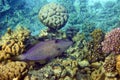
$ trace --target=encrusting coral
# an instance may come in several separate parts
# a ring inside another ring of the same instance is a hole
[[[0,65],[0,80],[12,80],[14,78],[18,78],[18,80],[20,80],[23,76],[24,78],[24,76],[28,71],[27,64],[25,62],[21,62],[17,61],[15,62],[9,62],[1,64]]]
[[[40,21],[49,28],[52,29],[56,30],[61,28],[67,21],[68,17],[67,11],[66,10],[63,6],[56,3],[51,3],[44,5],[40,10],[39,15]]]

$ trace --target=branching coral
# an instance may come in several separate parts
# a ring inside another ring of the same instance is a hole
[[[18,78],[18,80],[21,78],[28,72],[27,65],[25,62],[21,62],[15,61],[17,62],[9,62],[5,64],[1,64],[0,67],[0,80],[12,80],[14,78]]]
[[[119,52],[120,54],[120,28],[116,28],[106,34],[105,37],[104,41],[102,43],[102,49],[104,53],[110,53],[110,52],[118,54]]]

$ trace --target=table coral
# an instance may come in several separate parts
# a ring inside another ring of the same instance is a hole
[[[9,62],[5,64],[0,64],[0,80],[12,80],[14,78],[19,78],[18,80],[20,80],[20,78],[21,78],[24,77],[27,72],[28,72],[27,65],[25,62],[21,62],[18,61],[14,62]]]
[[[56,3],[51,3],[44,5],[40,10],[39,14],[39,18],[42,23],[51,29],[55,29],[55,30],[59,29],[67,22],[68,16],[66,9],[61,5],[60,5]]]

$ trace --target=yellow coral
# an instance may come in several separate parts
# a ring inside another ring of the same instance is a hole
[[[27,29],[22,27],[22,26],[19,25],[15,27],[17,28],[13,31],[9,28],[8,28],[6,33],[2,36],[0,41],[0,45],[3,45],[7,43],[7,42],[11,40],[18,41],[22,41],[23,42],[30,37],[30,31]]]
[[[120,56],[119,54],[116,58],[116,68],[118,72],[119,76],[120,74]]]
[[[18,61],[14,62],[9,62],[5,64],[1,64],[0,67],[0,80],[12,80],[14,78],[21,78],[22,77],[28,72],[27,65],[25,62],[21,62]]]
[[[39,33],[39,37],[42,37],[40,38],[47,36],[48,34],[48,29],[44,29],[46,30],[41,30],[40,35]]]
[[[10,54],[2,50],[0,52],[0,61],[2,61],[6,59],[10,58]]]
[[[104,80],[105,79],[105,75],[103,70],[101,69],[104,67],[101,66],[100,68],[96,70],[91,73],[91,79],[94,80]]]
[[[102,30],[100,29],[95,29],[91,34],[92,37],[94,42],[98,43],[97,44],[101,42],[103,40],[104,36],[104,34]]]
[[[9,58],[13,56],[19,55],[19,54],[23,53],[23,52],[25,48],[25,41],[28,40],[29,36],[30,38],[30,31],[28,29],[24,28],[20,25],[19,24],[13,32],[10,28],[8,28],[6,33],[4,33],[6,34],[2,36],[0,42],[0,46],[2,46],[2,51],[5,51],[1,53],[3,54],[0,54],[0,55],[4,55],[0,57],[0,61],[1,60],[7,59],[7,57],[2,57],[6,55],[8,56],[9,54]]]
[[[73,60],[69,58],[67,60],[63,60],[61,63],[61,66],[65,66],[63,67],[65,68],[61,70],[60,65],[59,67],[58,65],[57,69],[62,71],[59,72],[59,73],[61,76],[60,75],[61,79],[63,77],[65,79],[64,77],[67,76],[67,73],[70,75],[68,75],[70,78],[74,78],[78,70],[78,62],[75,60]],[[55,75],[57,74],[55,73],[54,73]]]
[[[19,41],[20,42],[17,41],[11,40],[7,42],[2,46],[2,50],[3,50],[8,53],[11,53],[11,55],[17,55],[21,54],[24,50],[25,48],[25,44],[24,46],[23,42]]]
[[[105,61],[103,65],[103,68],[105,72],[105,76],[108,77],[115,77],[118,73],[116,70],[116,58],[114,54],[110,54],[109,56],[105,58]]]
[[[16,27],[16,31],[15,29],[13,37],[16,38],[18,39],[16,40],[24,41],[30,37],[30,33],[31,33],[28,29],[20,25],[17,25]]]

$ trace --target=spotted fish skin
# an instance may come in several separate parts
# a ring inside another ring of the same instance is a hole
[[[32,61],[37,60],[43,60],[53,58],[57,56],[62,54],[68,47],[72,45],[73,42],[68,40],[64,40],[59,39],[55,40],[49,40],[41,42],[40,42],[31,48],[24,54],[22,54],[16,57],[16,59],[23,60],[34,60]]]

